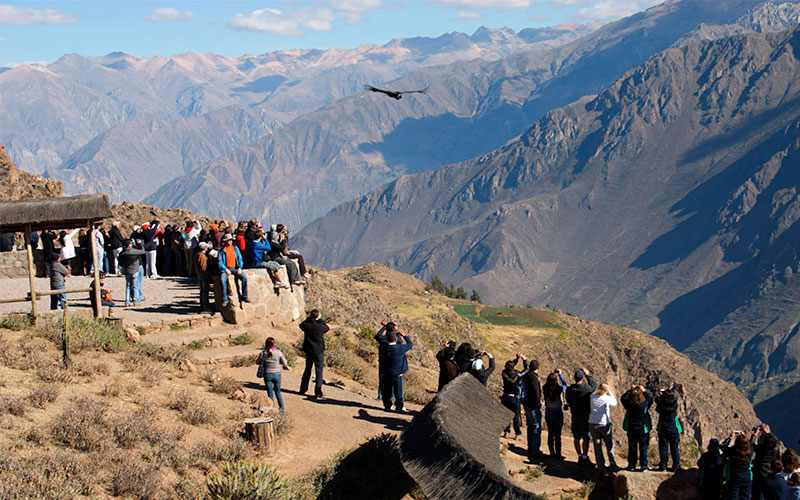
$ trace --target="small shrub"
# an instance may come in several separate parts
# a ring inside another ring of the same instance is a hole
[[[28,397],[31,405],[37,408],[44,408],[49,403],[55,401],[60,393],[60,389],[56,386],[51,384],[40,386],[34,389]]]
[[[24,433],[24,437],[26,441],[36,444],[40,445],[44,442],[46,438],[45,434],[39,426],[33,425]]]
[[[283,353],[287,360],[287,362],[290,367],[294,367],[296,363],[298,355],[298,349],[294,346],[282,342],[276,341],[276,347]]]
[[[124,460],[118,463],[112,472],[111,487],[114,496],[130,495],[143,500],[158,498],[160,494],[160,487],[161,479],[159,469],[157,465],[144,463],[132,460]]]
[[[229,365],[234,368],[239,367],[255,365],[258,357],[257,353],[252,355],[238,356],[234,356]]]
[[[153,408],[147,406],[143,406],[133,411],[126,412],[121,415],[115,416],[113,423],[113,434],[116,444],[122,448],[129,449],[141,441],[148,440],[154,433],[155,428],[154,417],[155,417]]]
[[[237,390],[241,388],[241,383],[233,377],[227,376],[221,376],[211,381],[211,391],[215,393],[230,396]]]
[[[136,351],[141,353],[146,356],[162,362],[177,363],[192,358],[186,350],[179,346],[166,345],[162,346],[146,342],[139,342],[136,347]]]
[[[287,483],[275,467],[262,463],[232,463],[226,462],[220,472],[210,475],[205,483],[208,490],[208,499],[213,500],[245,500],[249,499],[270,500],[279,500],[286,497]]]
[[[119,396],[122,391],[122,383],[120,378],[116,378],[111,381],[104,384],[99,394],[103,396],[108,397],[115,398]]]
[[[69,321],[70,346],[72,353],[78,353],[87,348],[97,348],[109,352],[119,352],[128,348],[128,343],[125,333],[101,319],[90,319],[79,317],[71,317]],[[59,318],[53,318],[48,321],[42,321],[35,327],[35,334],[51,341],[60,347],[62,341],[63,321]]]
[[[287,413],[280,411],[276,409],[273,409],[268,412],[270,417],[273,418],[274,429],[276,436],[284,436],[290,433],[293,428],[293,425]]]
[[[56,449],[31,457],[21,458],[0,456],[0,489],[3,498],[16,499],[70,499],[82,496],[90,496],[93,492],[93,486],[96,480],[96,471],[88,461],[65,450]]]
[[[197,339],[190,342],[186,345],[186,348],[192,350],[198,350],[202,349],[206,347],[210,340],[207,338],[203,338],[201,339]]]
[[[187,406],[180,410],[181,418],[187,423],[193,425],[200,425],[215,422],[218,417],[216,412],[211,405],[199,399],[192,399]]]
[[[19,313],[10,313],[3,316],[0,320],[0,328],[16,331],[21,331],[27,329],[33,325],[30,315]]]
[[[250,345],[253,341],[252,337],[250,336],[248,332],[244,332],[231,340],[230,345]]]
[[[204,496],[205,488],[188,477],[184,476],[179,479],[177,483],[174,484],[173,489],[176,498],[192,500],[196,500],[200,499]]]
[[[0,414],[8,413],[17,416],[24,416],[27,409],[27,403],[25,399],[9,395],[4,395],[0,397]]]
[[[108,405],[100,401],[87,397],[81,397],[72,402],[53,422],[51,429],[54,439],[74,449],[82,451],[94,451],[102,449],[105,445],[107,440],[105,428]]]
[[[195,399],[193,393],[187,390],[181,390],[179,391],[174,391],[169,394],[169,399],[167,405],[168,408],[178,411],[181,411],[188,407],[192,402]]]
[[[141,335],[145,335],[147,333],[147,329],[143,326],[139,325],[140,326],[136,326],[135,328],[137,332],[141,337]]]
[[[353,380],[362,383],[366,382],[366,376],[362,367],[356,358],[352,351],[352,344],[342,336],[335,336],[326,344],[325,359],[325,364],[343,375],[347,376]]]
[[[199,378],[204,381],[208,383],[212,383],[213,381],[219,377],[219,376],[216,370],[212,368],[204,368],[199,374]]]
[[[534,481],[538,479],[544,475],[544,467],[540,465],[534,465],[522,469],[518,472],[523,476],[526,481]]]
[[[190,325],[187,324],[173,323],[169,325],[170,330],[173,331],[177,331],[184,330],[190,328]]]
[[[49,383],[68,383],[73,380],[75,372],[69,368],[65,368],[60,365],[51,365],[47,366],[44,366],[37,369],[37,376],[43,381]]]

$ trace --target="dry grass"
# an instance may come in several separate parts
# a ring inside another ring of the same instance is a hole
[[[229,365],[234,368],[239,367],[255,365],[258,357],[257,353],[252,355],[238,356],[234,356]]]
[[[231,396],[235,392],[242,387],[242,384],[234,378],[229,376],[220,376],[213,379],[210,384],[211,392],[227,396]]]
[[[27,401],[25,399],[9,395],[2,395],[0,398],[0,415],[8,413],[12,415],[21,417],[25,415],[28,405]]]
[[[107,446],[109,440],[106,429],[108,406],[107,404],[89,397],[79,397],[70,404],[51,424],[51,432],[55,440],[71,448],[81,451],[94,451],[99,450]]]
[[[52,384],[45,385],[42,385],[35,388],[28,397],[31,405],[36,408],[45,408],[46,405],[55,401],[60,393],[60,388]]]
[[[76,373],[72,370],[59,365],[50,364],[46,366],[41,366],[36,370],[38,378],[47,383],[59,383],[66,384],[71,383]]]
[[[68,451],[57,449],[25,458],[4,455],[0,452],[0,482],[3,498],[16,499],[71,499],[81,495],[88,496],[94,493],[96,479],[96,469],[87,460]]]
[[[182,420],[191,425],[200,425],[212,423],[218,420],[217,413],[211,404],[198,397],[188,390],[182,390],[170,394],[168,403],[168,407],[179,412]]]
[[[112,494],[116,496],[131,496],[143,500],[148,500],[155,499],[160,497],[161,483],[161,477],[159,469],[157,465],[134,460],[122,460],[116,464],[112,472],[111,486]]]

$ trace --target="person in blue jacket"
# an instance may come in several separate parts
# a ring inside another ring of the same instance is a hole
[[[380,382],[385,410],[390,412],[392,405],[391,399],[393,391],[395,398],[395,410],[401,413],[406,411],[403,404],[404,389],[403,374],[408,371],[408,364],[406,354],[413,346],[411,339],[400,332],[395,330],[390,331],[388,327],[385,335],[375,335],[379,343],[379,357],[382,361],[379,368]]]
[[[247,278],[243,271],[243,262],[241,254],[238,248],[232,244],[233,236],[226,233],[222,240],[222,247],[218,253],[218,263],[220,271],[222,307],[226,307],[229,303],[227,286],[228,280],[228,276],[234,276],[238,288],[239,282],[241,282],[240,300],[243,302],[249,302],[247,291]]]

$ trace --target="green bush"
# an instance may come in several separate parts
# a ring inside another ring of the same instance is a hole
[[[186,348],[192,350],[197,350],[205,348],[209,342],[209,338],[203,338],[201,339],[193,340],[186,345]]]
[[[4,316],[0,320],[0,328],[16,331],[20,331],[28,328],[33,325],[30,315],[19,313],[11,313]]]
[[[244,332],[231,340],[230,345],[250,345],[253,341],[252,337],[247,333],[249,332]]]
[[[210,475],[206,482],[208,492],[206,498],[210,500],[279,500],[285,497],[287,490],[287,483],[275,467],[267,464],[254,462],[250,463],[239,462],[235,463],[225,462],[221,471]]]
[[[119,352],[127,349],[129,345],[125,333],[121,330],[112,326],[102,319],[89,319],[78,317],[70,317],[68,326],[71,352],[78,353],[87,348],[94,349],[101,349],[108,352]],[[34,335],[48,339],[61,348],[62,343],[63,321],[59,318],[52,318],[48,320],[43,320],[35,327]]]
[[[159,345],[147,342],[141,342],[136,345],[134,352],[154,359],[162,362],[177,363],[191,358],[190,354],[186,350],[179,346],[163,345]]]

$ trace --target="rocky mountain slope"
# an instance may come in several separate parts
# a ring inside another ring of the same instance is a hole
[[[341,205],[300,233],[301,247],[309,259],[334,268],[376,259],[428,279],[434,275],[479,291],[483,298],[510,303],[552,304],[588,318],[617,323],[651,332],[692,355],[695,361],[741,383],[757,383],[780,373],[797,382],[799,308],[795,292],[800,232],[796,166],[800,152],[800,88],[798,84],[800,28],[778,34],[741,36],[665,51],[623,77],[596,98],[550,112],[518,140],[481,158],[398,180],[354,202]],[[763,398],[775,394],[751,389]]]
[[[256,217],[287,222],[293,227],[301,227],[337,204],[403,174],[422,172],[489,152],[524,131],[547,111],[603,89],[623,74],[695,31],[702,22],[718,25],[740,22],[743,16],[751,17],[761,1],[710,2],[703,0],[673,0],[603,27],[579,40],[551,50],[517,54],[495,62],[472,61],[415,71],[388,85],[395,88],[418,88],[430,84],[429,96],[409,96],[399,103],[383,96],[360,94],[344,99],[297,118],[277,132],[221,158],[160,189],[145,202],[161,206],[179,206],[234,218]],[[216,180],[221,175],[231,180],[227,187],[220,189]],[[219,211],[229,209],[231,196],[238,202],[233,214]]]
[[[59,181],[44,178],[40,176],[33,175],[17,168],[16,164],[8,157],[4,145],[0,144],[0,201],[7,201],[26,198],[48,198],[61,196],[63,191],[63,184]]]
[[[91,173],[82,184],[89,186],[102,175],[103,158],[95,162],[84,152],[73,158],[69,157],[97,136],[138,117],[177,123],[184,118],[202,115],[230,106],[258,107],[272,119],[282,123],[300,114],[360,90],[365,82],[375,83],[393,79],[413,69],[473,58],[496,59],[523,50],[564,44],[596,29],[597,25],[562,25],[550,28],[524,30],[519,33],[508,30],[480,29],[470,36],[462,33],[450,33],[437,38],[415,38],[394,40],[384,45],[364,45],[351,49],[279,51],[235,58],[208,53],[189,53],[171,56],[146,58],[120,52],[92,58],[69,53],[51,65],[23,65],[0,72],[0,95],[15,97],[4,100],[5,118],[0,126],[0,140],[23,169],[36,173],[53,170],[52,175],[59,176],[59,165],[83,163]],[[148,163],[160,163],[173,158],[160,156],[156,150]],[[233,142],[225,152],[241,145]],[[135,136],[130,148],[136,146]]]

